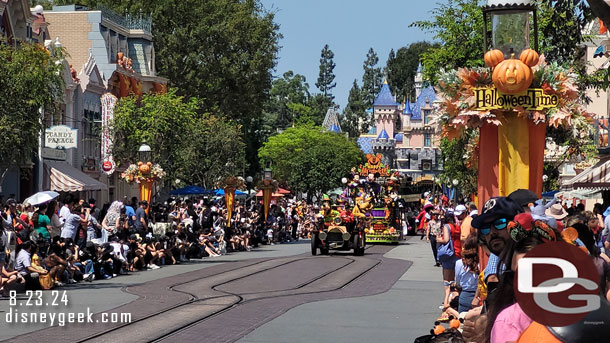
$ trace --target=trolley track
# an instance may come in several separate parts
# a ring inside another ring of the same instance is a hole
[[[200,276],[169,284],[163,289],[147,292],[137,291],[139,287],[143,288],[148,285],[129,286],[125,291],[141,296],[138,300],[110,311],[134,312],[135,316],[129,324],[100,324],[100,326],[83,328],[87,330],[93,329],[97,332],[68,339],[75,342],[108,342],[128,339],[135,342],[149,342],[174,341],[182,335],[192,335],[201,326],[209,325],[208,321],[216,321],[227,316],[235,316],[241,307],[255,305],[257,301],[265,302],[286,299],[292,303],[291,297],[309,297],[313,299],[329,294],[328,298],[343,296],[343,289],[351,285],[384,262],[383,254],[392,248],[378,246],[367,246],[367,255],[359,257],[343,254],[315,257],[305,255],[277,258],[267,258],[247,263],[241,261],[239,266],[227,269],[225,264],[214,267],[224,266],[223,270],[215,274],[205,271],[215,267],[198,270]],[[137,308],[147,304],[161,304],[157,309],[147,308],[148,312]],[[272,317],[249,325],[247,329],[251,331]],[[247,285],[253,282],[259,286],[255,289],[249,289]],[[167,302],[159,301],[156,296],[169,299]],[[280,279],[279,285],[274,286],[272,281]],[[269,277],[269,286],[263,282]],[[52,328],[38,332],[56,329]],[[98,313],[94,317],[102,315]]]

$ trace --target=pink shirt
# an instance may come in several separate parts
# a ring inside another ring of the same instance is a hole
[[[500,312],[496,318],[491,332],[490,343],[504,343],[508,341],[516,341],[532,322],[532,320],[525,314],[517,303],[515,303]]]

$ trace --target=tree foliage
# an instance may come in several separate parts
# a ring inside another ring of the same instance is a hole
[[[26,162],[30,162],[39,145],[39,137],[43,128],[39,110],[43,107],[47,117],[52,118],[63,95],[64,83],[62,76],[64,65],[60,62],[63,58],[60,50],[51,55],[43,46],[20,42],[17,48],[0,39],[0,87],[4,94],[0,98],[0,184],[5,170],[9,165],[21,165]]]
[[[321,51],[321,55],[319,69],[319,76],[316,83],[316,87],[320,90],[323,95],[328,98],[332,101],[335,98],[332,94],[332,90],[336,85],[335,78],[334,69],[336,65],[334,62],[334,54],[330,48],[328,44],[326,44]]]
[[[343,135],[328,131],[316,126],[298,126],[287,130],[280,134],[271,137],[259,151],[258,155],[262,165],[271,164],[275,178],[297,191],[307,192],[309,196],[317,192],[325,192],[341,185],[341,178],[350,172],[351,168],[357,166],[363,159],[363,154],[356,143]]]
[[[461,138],[455,139],[442,138],[439,145],[440,148],[443,153],[443,171],[440,178],[444,184],[450,184],[452,180],[457,179],[461,190],[465,195],[472,194],[476,194],[477,190],[477,178],[478,172],[475,165],[468,164],[469,157],[465,155],[465,152],[470,150],[469,145],[477,139],[478,134],[476,130],[470,129]]]
[[[290,71],[283,73],[282,77],[273,81],[269,99],[265,105],[265,114],[270,120],[274,122],[274,126],[278,128],[286,128],[292,126],[293,123],[302,116],[311,116],[313,111],[308,105],[311,96],[309,90],[309,85],[307,84],[305,76]]]
[[[410,46],[402,47],[395,53],[393,48],[389,55],[386,66],[386,71],[388,84],[399,100],[402,101],[404,97],[408,97],[411,101],[415,101],[415,90],[414,79],[423,54],[430,48],[439,48],[440,44],[433,44],[423,41],[410,44]]]
[[[425,78],[433,84],[436,82],[436,76],[441,69],[456,69],[460,67],[483,66],[483,18],[480,6],[485,2],[479,0],[450,0],[441,4],[431,12],[434,19],[414,22],[410,25],[435,34],[435,39],[440,42],[440,46],[430,49],[423,53],[422,58]]]
[[[168,173],[168,180],[181,179],[188,183],[211,187],[218,178],[233,172],[242,172],[244,167],[244,145],[240,131],[240,127],[229,121],[225,121],[209,115],[199,115],[200,101],[195,98],[185,100],[182,96],[178,96],[174,89],[166,94],[143,95],[140,101],[135,97],[121,98],[115,109],[114,119],[111,125],[114,137],[113,154],[118,161],[127,162],[136,162],[138,147],[144,142],[151,146],[152,154],[152,161],[161,165]]]
[[[261,115],[264,103],[270,94],[272,76],[271,71],[275,67],[280,38],[279,27],[274,21],[274,14],[264,10],[259,0],[183,0],[179,1],[167,0],[80,0],[79,3],[95,9],[101,5],[114,10],[121,14],[128,12],[137,17],[141,13],[152,14],[154,40],[156,57],[156,67],[159,74],[169,79],[172,86],[178,88],[178,94],[183,95],[187,98],[198,97],[205,111],[243,122]],[[74,0],[55,0],[55,4],[73,4]]]
[[[370,48],[363,64],[364,73],[362,78],[363,82],[361,92],[364,103],[367,109],[372,107],[376,97],[381,88],[383,80],[383,73],[381,67],[377,67],[379,59],[373,48]]]
[[[343,114],[340,118],[340,122],[342,130],[348,133],[350,137],[355,138],[364,132],[368,132],[371,125],[372,118],[368,118],[366,111],[366,107],[359,87],[356,79],[355,79],[349,93],[347,106],[344,110]]]

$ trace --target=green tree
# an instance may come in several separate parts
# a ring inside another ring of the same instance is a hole
[[[51,55],[42,45],[19,42],[17,48],[0,39],[0,88],[4,93],[0,98],[0,184],[2,183],[6,170],[12,165],[21,165],[31,162],[39,145],[39,137],[43,128],[39,110],[43,107],[46,117],[52,118],[63,95],[64,83],[62,76],[64,64],[60,63],[63,58],[61,51],[57,50]]]
[[[438,47],[429,49],[422,53],[422,58],[425,78],[435,85],[436,76],[442,68],[448,70],[463,67],[483,66],[483,19],[481,8],[483,1],[479,0],[448,0],[447,3],[442,3],[431,12],[434,19],[414,22],[410,25],[435,34],[435,39],[441,43]]]
[[[381,67],[377,67],[379,59],[373,48],[370,48],[367,53],[366,58],[363,64],[364,73],[362,78],[363,80],[363,85],[361,89],[362,96],[365,105],[367,109],[372,107],[376,97],[381,88],[383,80],[383,73]]]
[[[153,23],[152,30],[156,56],[156,67],[159,75],[166,77],[170,80],[170,84],[178,89],[178,94],[183,95],[187,98],[196,97],[201,99],[202,110],[245,123],[251,118],[261,116],[264,104],[268,98],[272,79],[271,71],[275,67],[280,38],[279,27],[274,21],[274,14],[265,10],[259,0],[184,0],[180,1],[168,0],[81,0],[78,2],[91,8],[97,8],[101,5],[114,10],[121,14],[127,12],[137,17],[142,13],[151,13]],[[55,4],[73,4],[74,0],[55,0]]]
[[[366,107],[362,98],[361,91],[355,79],[349,93],[347,106],[344,110],[343,114],[340,118],[341,126],[344,132],[348,132],[349,136],[355,138],[359,136],[363,132],[369,132],[371,118],[368,118],[366,111]]]
[[[328,109],[334,106],[332,99],[328,97],[321,93],[318,93],[309,98],[308,107],[311,108],[312,112],[311,118],[315,125],[321,125]]]
[[[292,190],[306,192],[310,198],[316,193],[329,191],[341,185],[341,178],[351,171],[349,170],[362,161],[364,157],[357,144],[343,135],[328,131],[316,126],[298,126],[287,130],[280,134],[270,137],[259,151],[258,155],[261,160],[261,164],[271,164],[276,179],[287,184]]]
[[[184,146],[180,154],[182,162],[178,171],[178,177],[182,180],[187,180],[189,184],[201,185],[206,188],[212,188],[219,177],[224,177],[232,175],[244,175],[246,159],[245,152],[245,145],[242,135],[242,128],[233,121],[229,121],[213,116],[207,116],[196,122],[190,134],[189,143]]]
[[[476,165],[471,165],[468,163],[469,157],[464,155],[468,150],[468,145],[477,139],[478,134],[477,130],[469,129],[462,137],[455,139],[442,138],[439,145],[440,148],[443,153],[443,171],[440,177],[446,184],[450,183],[453,179],[458,179],[460,189],[464,195],[477,194],[477,177],[478,173]]]
[[[316,83],[316,87],[321,91],[324,96],[328,98],[332,101],[335,98],[332,94],[332,90],[336,85],[335,78],[334,69],[336,65],[334,62],[334,54],[327,44],[326,44],[321,51],[321,55],[319,69],[319,76]]]
[[[139,102],[136,97],[122,98],[117,104],[113,121],[111,125],[114,138],[113,153],[119,162],[134,162],[139,145],[145,142],[151,146],[153,162],[160,164],[168,174],[167,180],[178,178],[185,181],[210,187],[217,178],[233,171],[242,173],[245,166],[243,159],[245,155],[241,133],[241,128],[230,121],[222,120],[212,116],[198,114],[200,103],[196,98],[187,99],[176,94],[176,89],[171,89],[167,94],[144,94]]]
[[[423,41],[410,44],[409,46],[400,48],[396,53],[392,49],[388,58],[386,66],[387,80],[390,87],[399,100],[402,101],[404,97],[408,97],[411,101],[415,100],[415,94],[414,79],[423,53],[432,48],[439,48],[439,44],[433,44]]]
[[[296,73],[295,75],[293,71],[289,71],[284,73],[282,77],[273,81],[269,99],[266,103],[265,108],[265,115],[271,117],[275,122],[275,127],[280,128],[285,128],[290,126],[301,116],[311,116],[313,112],[308,105],[310,96],[309,89],[305,76]]]

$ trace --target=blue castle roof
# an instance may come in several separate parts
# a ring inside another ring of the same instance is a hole
[[[387,83],[385,81],[373,105],[374,106],[396,106],[397,104],[393,96]]]
[[[412,109],[412,113],[411,120],[421,120],[422,118],[421,108],[426,105],[427,100],[431,105],[436,99],[436,94],[434,88],[431,86],[427,86],[429,87],[424,88],[419,96],[416,101]]]
[[[377,139],[389,139],[389,136],[385,129],[382,129],[382,130],[378,136]]]
[[[330,131],[338,133],[341,133],[341,129],[335,124],[333,124],[329,129]]]
[[[372,145],[372,141],[375,137],[359,137],[357,141],[358,145],[359,145],[361,150],[366,154],[373,153]]]
[[[403,142],[403,134],[401,133],[397,133],[394,138],[396,142]]]
[[[403,114],[406,115],[412,115],[413,113],[412,111],[410,102],[408,98],[407,98],[405,103],[405,107],[403,111]]]

